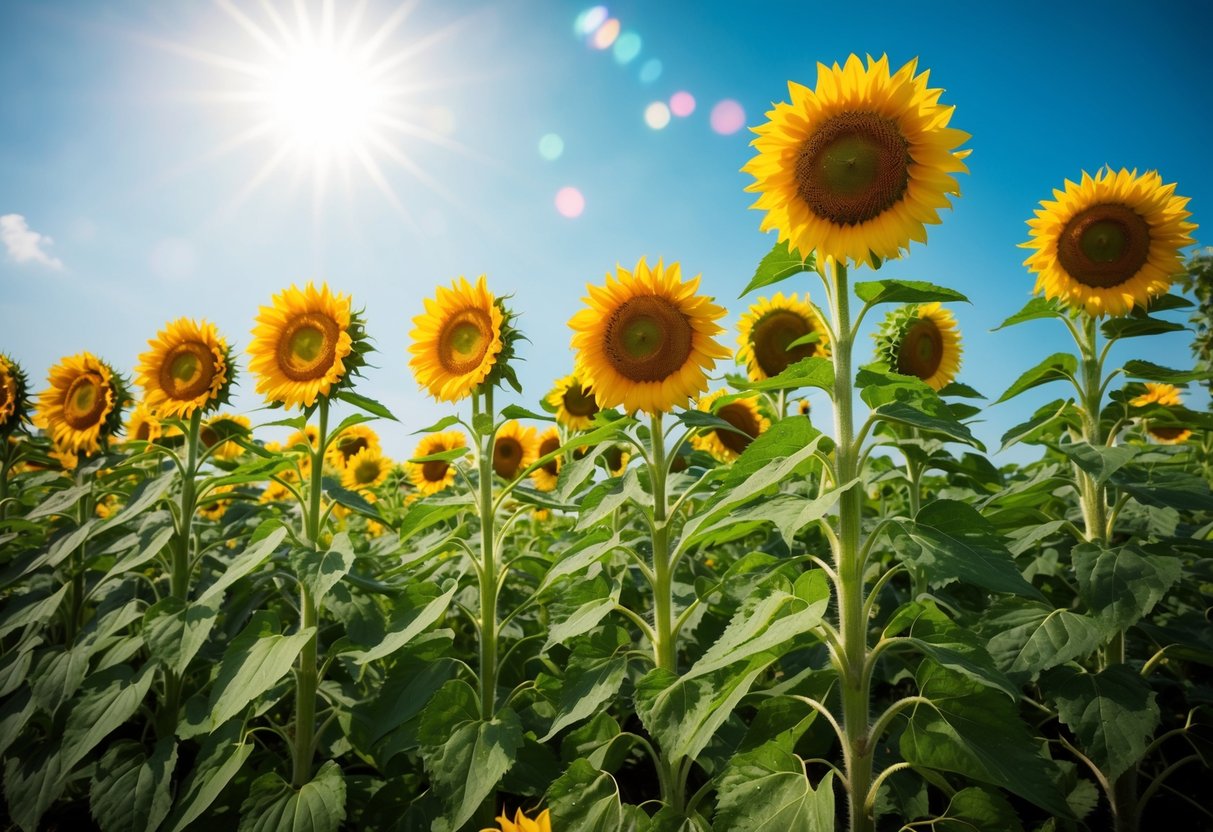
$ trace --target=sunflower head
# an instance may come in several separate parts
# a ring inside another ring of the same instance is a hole
[[[27,423],[29,419],[29,395],[28,378],[20,366],[6,355],[0,353],[0,437],[8,437]]]
[[[162,418],[189,418],[196,411],[208,412],[228,400],[235,367],[230,348],[210,322],[181,318],[166,325],[148,344],[150,349],[141,355],[135,371],[137,383],[144,388],[146,404]]]
[[[231,437],[247,433],[251,427],[250,419],[242,415],[227,413],[220,413],[212,417],[201,427],[199,438],[205,447],[214,448],[211,452],[212,458],[224,461],[232,461],[244,453],[244,448]]]
[[[875,335],[877,356],[898,373],[919,378],[937,392],[954,380],[959,370],[962,350],[956,322],[952,314],[938,303],[906,305],[889,313],[881,328]]]
[[[1035,291],[1050,299],[1057,298],[1072,308],[1095,316],[1127,314],[1135,306],[1146,307],[1150,299],[1167,292],[1175,275],[1183,271],[1180,250],[1193,243],[1191,234],[1197,226],[1187,221],[1191,213],[1185,209],[1188,199],[1175,195],[1175,183],[1165,185],[1155,170],[1139,176],[1136,171],[1104,169],[1093,178],[1084,171],[1080,184],[1066,180],[1064,190],[1054,190],[1054,201],[1044,200],[1029,224],[1031,239],[1020,246],[1035,250],[1023,263],[1037,275]]]
[[[197,507],[197,513],[202,517],[212,521],[220,521],[231,504],[232,499],[211,499],[218,495],[233,492],[236,486],[228,484],[217,486],[210,491],[205,501]]]
[[[736,356],[738,361],[745,364],[751,381],[759,381],[776,376],[790,365],[805,358],[816,356],[829,357],[829,332],[819,311],[806,299],[802,301],[795,293],[787,297],[778,292],[772,299],[761,298],[739,318],[739,349]],[[797,341],[815,334],[818,338],[792,347]]]
[[[350,385],[365,364],[365,355],[372,350],[360,314],[352,311],[349,296],[333,294],[325,283],[318,289],[310,281],[303,290],[293,286],[272,297],[271,305],[260,307],[249,348],[251,370],[257,378],[256,390],[267,398],[271,406],[312,407],[319,397],[330,397]]]
[[[631,457],[626,446],[620,445],[610,445],[602,454],[602,458],[607,468],[609,475],[613,477],[621,476],[625,471],[629,462]]]
[[[383,456],[378,450],[367,447],[354,454],[342,470],[342,487],[354,491],[370,490],[379,486],[388,478],[393,466],[391,460]]]
[[[1166,407],[1182,407],[1181,390],[1172,384],[1145,382],[1146,392],[1132,399],[1129,403],[1135,407],[1145,407],[1156,404]],[[1154,424],[1149,420],[1143,419],[1143,427],[1147,435],[1154,441],[1160,444],[1183,444],[1192,434],[1191,429],[1180,426]]]
[[[578,378],[577,374],[570,374],[556,381],[554,387],[544,401],[554,410],[558,422],[571,430],[583,430],[589,427],[600,408],[592,390]]]
[[[724,429],[714,429],[692,436],[691,443],[693,448],[707,452],[719,460],[727,462],[737,458],[753,441],[770,427],[770,422],[759,410],[759,398],[757,394],[737,397],[721,404],[720,400],[726,395],[726,390],[720,389],[700,398],[697,403],[697,410],[714,414],[734,427],[737,432]]]
[[[451,288],[438,287],[435,298],[425,300],[425,313],[414,318],[413,323],[410,366],[418,383],[438,400],[455,402],[467,397],[484,384],[495,386],[508,380],[514,388],[520,389],[510,363],[521,334],[512,324],[516,316],[488,290],[486,276],[482,275],[474,286],[461,276],[453,282]]]
[[[163,432],[160,420],[144,401],[137,404],[131,411],[125,425],[125,433],[126,441],[137,441],[152,442],[159,438]]]
[[[535,428],[523,425],[516,420],[511,420],[504,423],[494,437],[492,466],[495,472],[505,480],[511,481],[537,458],[537,436]]]
[[[303,450],[314,450],[319,442],[319,431],[318,427],[312,424],[306,424],[303,428],[294,432],[289,436],[284,444],[288,449]]]
[[[761,230],[778,229],[779,239],[805,255],[815,250],[820,258],[859,263],[877,258],[897,258],[913,241],[926,242],[925,223],[939,223],[938,209],[950,207],[949,196],[960,193],[954,174],[967,171],[961,160],[969,153],[957,149],[970,135],[948,126],[953,108],[939,103],[941,90],[927,88],[928,72],[916,74],[916,59],[891,74],[887,58],[867,59],[867,66],[854,54],[841,66],[819,64],[816,89],[789,82],[790,102],[776,104],[752,143],[758,154],[742,168],[756,179],[746,190],[760,193],[752,208],[766,211]]]
[[[587,308],[576,313],[569,323],[574,332],[571,343],[576,353],[575,374],[592,389],[599,407],[621,406],[629,412],[642,411],[652,414],[668,411],[707,389],[707,372],[729,352],[713,339],[723,330],[715,323],[726,311],[712,302],[712,298],[696,294],[700,281],[699,276],[683,282],[679,264],[664,265],[661,260],[651,269],[642,257],[634,272],[619,267],[614,277],[608,273],[605,286],[588,286]]]
[[[443,490],[454,482],[457,472],[453,464],[446,460],[428,460],[419,462],[412,461],[408,463],[409,478],[422,496],[431,495]],[[466,436],[458,430],[428,434],[417,446],[413,455],[414,460],[458,449],[466,449],[468,445]]]
[[[50,436],[57,450],[71,455],[96,453],[100,447],[99,440],[116,434],[122,427],[122,408],[129,399],[123,379],[107,364],[91,354],[86,352],[64,358],[50,370],[48,381],[50,386],[40,394],[34,423]]]
[[[552,832],[549,810],[545,809],[533,819],[526,816],[520,808],[518,808],[512,821],[504,812],[496,819],[499,826],[484,829],[480,832]]]
[[[811,405],[810,401],[806,398],[801,400],[798,405],[798,411],[801,416],[806,416],[810,415]]]
[[[355,424],[342,431],[329,446],[327,456],[329,463],[339,470],[344,470],[351,458],[361,451],[367,449],[382,452],[381,443],[377,433],[365,424]]]
[[[544,463],[531,473],[532,481],[537,490],[546,492],[554,490],[557,486],[559,473],[563,463],[562,456],[557,456]],[[535,460],[556,451],[562,445],[559,428],[551,426],[538,436],[536,443]]]

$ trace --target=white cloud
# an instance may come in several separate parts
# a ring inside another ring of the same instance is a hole
[[[44,249],[53,244],[53,239],[29,228],[24,217],[18,214],[0,215],[0,238],[10,259],[18,263],[36,262],[53,269],[61,269],[64,264],[57,258],[52,256]]]

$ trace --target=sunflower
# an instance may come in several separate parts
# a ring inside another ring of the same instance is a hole
[[[533,483],[538,490],[546,492],[554,490],[557,486],[559,473],[563,463],[562,456],[558,455],[534,470],[531,475]],[[537,437],[535,459],[545,456],[558,449],[562,443],[559,429],[555,426],[551,426]]]
[[[705,451],[721,461],[728,462],[739,456],[751,442],[770,427],[770,422],[759,410],[757,394],[740,397],[720,406],[715,405],[727,392],[722,389],[700,398],[697,404],[698,410],[714,414],[737,429],[740,433],[724,429],[713,429],[691,437],[691,445],[697,450]]]
[[[943,389],[957,376],[961,361],[960,336],[953,315],[937,302],[918,305],[908,305],[889,313],[882,327],[875,335],[877,356],[898,373],[919,378],[936,391]]]
[[[230,387],[232,362],[229,347],[211,322],[198,322],[184,317],[170,323],[148,342],[150,349],[141,355],[135,371],[137,383],[145,389],[145,403],[161,418],[190,418],[195,411],[211,409],[226,398]]]
[[[274,475],[259,498],[259,502],[264,503],[293,499],[295,495],[288,489],[287,485],[298,487],[307,477],[306,473],[301,474],[299,467],[291,467]],[[309,461],[307,455],[300,455],[288,448],[284,449],[282,445],[276,442],[269,442],[264,444],[264,450],[273,454],[279,454],[287,458],[294,458],[303,463],[303,467],[310,471]]]
[[[486,382],[491,385],[505,377],[513,378],[507,366],[519,333],[509,325],[513,316],[488,289],[485,275],[481,275],[474,286],[461,276],[453,282],[451,288],[437,287],[435,300],[425,299],[425,313],[413,318],[410,366],[418,383],[438,400],[454,402],[465,398]]]
[[[116,433],[121,425],[121,408],[126,399],[125,389],[119,376],[104,362],[86,352],[64,358],[49,371],[49,388],[40,394],[34,423],[49,434],[57,450],[73,456],[81,452],[91,454],[99,451],[99,439]]]
[[[27,422],[29,405],[28,396],[28,380],[21,367],[4,354],[0,354],[0,436],[8,436]]]
[[[317,426],[310,424],[306,424],[301,430],[297,430],[289,436],[284,444],[289,449],[309,449],[314,450],[319,442],[319,430]]]
[[[344,488],[356,491],[372,489],[382,484],[387,478],[392,469],[392,462],[376,450],[368,447],[359,451],[351,457],[342,472],[341,483]]]
[[[246,433],[251,427],[250,419],[242,415],[223,413],[210,418],[200,431],[200,440],[208,449],[218,444],[211,453],[212,457],[219,460],[230,461],[239,457],[244,451],[244,447],[233,439],[224,437]],[[227,427],[219,427],[226,423]]]
[[[364,449],[370,449],[381,453],[381,442],[376,432],[364,424],[355,424],[343,430],[337,438],[330,444],[326,455],[329,462],[339,470],[343,470],[351,458]]]
[[[364,365],[363,354],[369,350],[359,316],[352,311],[349,296],[333,294],[324,283],[318,290],[310,281],[302,291],[294,285],[274,296],[270,306],[260,307],[249,349],[252,359],[249,367],[257,377],[256,390],[273,403],[289,407],[301,406],[311,407],[319,397],[329,397]]]
[[[235,485],[219,485],[212,489],[203,503],[197,506],[197,514],[202,517],[214,521],[220,521],[231,504],[232,499],[211,499],[217,495],[229,493],[234,491]]]
[[[572,430],[582,430],[590,427],[593,417],[600,409],[593,393],[574,373],[556,381],[554,388],[545,399],[548,405],[555,409],[556,418],[559,423]]]
[[[516,420],[511,420],[504,423],[494,437],[492,466],[495,472],[505,480],[511,481],[537,458],[537,433],[535,428],[523,425]]]
[[[456,476],[456,469],[451,463],[443,460],[429,460],[429,461],[409,463],[409,478],[423,496],[438,493],[453,483]],[[467,440],[463,433],[456,431],[432,433],[421,440],[414,451],[413,458],[416,459],[448,451],[467,447]]]
[[[811,404],[808,399],[801,399],[798,405],[798,411],[801,416],[807,416],[810,414]]]
[[[155,440],[161,436],[162,430],[161,422],[145,401],[136,405],[130,413],[125,426],[126,441],[141,441],[150,442]]]
[[[480,832],[552,832],[549,810],[544,810],[532,820],[525,815],[522,810],[518,808],[512,821],[504,813],[496,819],[500,827],[485,828]]]
[[[1185,220],[1192,214],[1184,209],[1189,199],[1174,195],[1175,184],[1165,185],[1155,170],[1138,177],[1136,171],[1103,169],[1094,178],[1084,172],[1079,185],[1066,179],[1064,191],[1054,190],[1055,201],[1043,201],[1029,224],[1031,240],[1020,246],[1036,250],[1023,262],[1037,277],[1035,291],[1094,316],[1125,315],[1135,306],[1146,307],[1151,298],[1166,293],[1174,275],[1183,271],[1179,250],[1193,243],[1191,233],[1198,226]]]
[[[939,223],[938,209],[950,207],[949,197],[960,191],[953,174],[968,171],[961,161],[969,152],[956,150],[970,135],[947,126],[954,108],[939,104],[940,90],[927,88],[928,72],[916,75],[916,58],[891,75],[886,57],[875,60],[868,56],[866,69],[858,56],[851,55],[843,67],[818,64],[817,87],[813,90],[789,81],[790,103],[778,103],[767,115],[769,121],[754,130],[756,155],[741,169],[756,178],[746,189],[761,194],[752,207],[766,211],[761,230],[778,229],[779,239],[804,255],[816,250],[820,260],[867,262],[873,254],[881,258],[896,258],[913,241],[926,242],[925,223]]]
[[[736,359],[745,364],[751,381],[759,381],[776,376],[791,364],[812,356],[829,357],[829,331],[820,313],[807,299],[802,301],[795,293],[787,297],[778,292],[772,299],[761,298],[742,315],[739,321],[739,348]],[[818,334],[818,340],[790,348],[790,344],[812,333]]]
[[[1135,407],[1144,407],[1154,404],[1170,407],[1177,407],[1182,405],[1180,389],[1170,384],[1145,382],[1146,393],[1134,398],[1129,403]],[[1143,427],[1150,438],[1161,444],[1183,444],[1192,434],[1192,430],[1182,427],[1151,424],[1148,420],[1143,420]]]
[[[723,330],[714,322],[726,313],[708,297],[695,294],[700,282],[699,275],[684,282],[677,262],[665,267],[660,259],[652,270],[642,257],[634,273],[618,266],[616,276],[607,275],[605,287],[588,286],[587,308],[576,313],[568,324],[574,331],[571,344],[577,353],[575,375],[591,388],[600,407],[622,406],[630,412],[660,413],[685,404],[689,398],[706,390],[707,371],[713,369],[716,360],[730,353],[712,338]]]
[[[606,465],[608,472],[611,477],[617,477],[622,475],[626,469],[631,457],[625,446],[619,445],[612,445],[603,452],[602,458]]]

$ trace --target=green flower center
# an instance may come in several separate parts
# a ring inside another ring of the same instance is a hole
[[[670,300],[655,296],[638,296],[630,298],[614,310],[606,326],[605,352],[608,361],[616,371],[628,381],[636,383],[662,381],[681,370],[692,353],[693,330],[687,316]]]
[[[77,376],[72,382],[65,397],[63,412],[65,422],[75,430],[86,430],[100,425],[107,403],[107,398],[103,390],[104,384],[100,375],[90,372]]]
[[[325,378],[336,361],[336,352],[340,329],[336,321],[323,313],[310,312],[299,315],[287,323],[278,344],[277,355],[279,368],[288,379],[299,382],[313,382]]]
[[[453,315],[446,321],[438,340],[439,361],[444,369],[452,375],[464,375],[480,368],[491,344],[492,320],[488,313],[480,309],[465,309]]]

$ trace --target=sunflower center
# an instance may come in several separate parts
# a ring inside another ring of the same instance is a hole
[[[817,354],[818,343],[808,343],[789,349],[790,344],[813,331],[811,323],[797,313],[786,310],[776,310],[765,316],[754,325],[751,336],[752,346],[757,363],[767,376],[776,376],[792,363]]]
[[[89,372],[79,375],[72,382],[65,397],[63,409],[65,422],[75,430],[84,430],[98,425],[107,405],[103,381],[99,374]]]
[[[760,430],[760,424],[752,411],[744,405],[739,403],[730,403],[716,411],[716,415],[741,431],[744,435],[733,431],[717,430],[715,435],[723,445],[731,451],[738,454],[742,453],[759,434]]]
[[[935,322],[927,318],[921,318],[914,322],[907,331],[898,352],[897,371],[904,375],[911,375],[926,380],[934,376],[942,363],[944,352],[943,336]]]
[[[284,375],[292,381],[301,382],[317,381],[325,377],[336,359],[336,350],[340,332],[337,322],[323,313],[308,312],[296,316],[286,324],[278,341],[276,353],[279,367]]]
[[[603,457],[607,464],[609,471],[614,475],[622,469],[624,462],[624,452],[622,448],[618,446],[611,446],[604,452]]]
[[[339,441],[338,446],[338,450],[342,457],[343,462],[347,462],[360,451],[369,447],[369,444],[364,437],[358,436]]]
[[[433,483],[438,483],[443,481],[447,473],[449,467],[449,463],[441,460],[423,461],[421,469],[423,478],[428,482]]]
[[[199,434],[199,439],[206,448],[210,448],[220,441],[219,433],[212,427],[208,425],[201,428]]]
[[[149,441],[151,434],[151,426],[149,422],[143,421],[138,426],[135,432],[134,439],[140,441]]]
[[[693,330],[687,316],[667,299],[653,296],[637,296],[629,299],[615,309],[606,325],[605,353],[608,361],[617,372],[631,382],[645,382],[662,381],[681,369],[691,354]]]
[[[1067,223],[1058,240],[1058,260],[1067,273],[1076,281],[1091,288],[1110,288],[1120,285],[1135,276],[1148,259],[1151,240],[1150,227],[1146,220],[1127,206],[1115,204],[1098,204],[1078,213]]]
[[[1174,441],[1180,438],[1187,432],[1188,428],[1178,427],[1166,427],[1150,426],[1147,431],[1154,437],[1163,441]]]
[[[560,445],[558,437],[552,437],[542,441],[539,446],[538,451],[538,456],[542,457],[556,450]],[[542,465],[541,467],[545,472],[554,477],[559,474],[560,462],[560,457],[555,457]]]
[[[511,437],[503,437],[496,440],[494,444],[493,461],[493,468],[496,473],[506,479],[512,479],[516,474],[521,463],[523,450],[519,441]]]
[[[588,389],[584,388],[578,383],[573,382],[563,396],[563,404],[565,409],[571,416],[590,417],[599,412],[599,407],[594,396]]]
[[[363,460],[355,469],[354,474],[354,478],[357,483],[361,485],[367,485],[373,483],[378,477],[380,473],[380,467],[378,462],[374,460]]]
[[[439,360],[444,369],[451,374],[462,375],[471,372],[480,366],[490,346],[492,323],[490,316],[482,309],[465,309],[452,316],[445,324],[438,340],[438,354]]]
[[[817,216],[842,225],[856,225],[875,218],[898,202],[908,188],[910,159],[908,143],[894,121],[874,113],[845,112],[825,120],[801,146],[795,165],[794,176],[798,194]]]
[[[186,341],[171,348],[160,367],[159,380],[162,391],[171,399],[185,401],[193,399],[207,392],[210,388],[217,371],[214,355],[206,344],[199,341]]]

